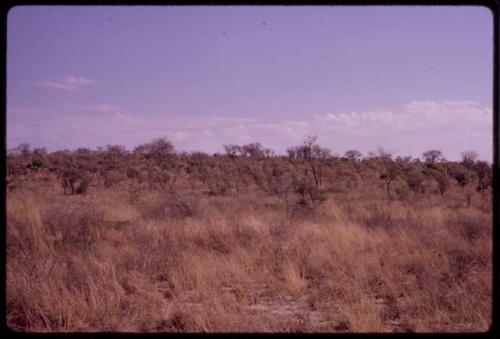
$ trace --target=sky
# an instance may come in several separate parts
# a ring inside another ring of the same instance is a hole
[[[128,7],[106,6],[16,6],[8,14],[7,41],[7,148],[28,142],[32,147],[45,147],[50,151],[83,147],[94,149],[108,144],[125,146],[129,149],[159,137],[166,137],[181,151],[223,152],[222,145],[258,142],[282,154],[288,146],[299,145],[306,136],[317,136],[320,145],[340,154],[354,148],[365,154],[380,147],[400,155],[418,157],[428,149],[440,149],[449,160],[459,159],[463,150],[475,150],[483,160],[492,160],[493,44],[493,16],[487,8],[478,6],[298,6],[291,7],[251,6],[140,6]]]

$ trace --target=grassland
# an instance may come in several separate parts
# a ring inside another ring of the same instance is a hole
[[[452,182],[446,193],[407,193],[404,198],[387,200],[384,183],[362,184],[352,189],[342,189],[334,185],[323,191],[322,201],[306,208],[291,197],[283,198],[255,189],[240,189],[239,193],[209,194],[193,184],[188,177],[178,179],[175,190],[153,190],[127,179],[109,188],[94,183],[84,194],[64,194],[60,181],[54,175],[26,180],[7,193],[7,325],[15,331],[44,332],[104,331],[133,332],[484,332],[491,326],[492,281],[492,223],[491,194],[474,193],[468,206],[462,187]]]

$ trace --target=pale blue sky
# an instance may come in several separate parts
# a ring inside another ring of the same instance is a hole
[[[440,148],[450,160],[458,158],[462,150],[475,149],[483,159],[492,159],[492,62],[493,44],[492,13],[484,7],[336,7],[261,7],[140,7],[24,6],[11,9],[8,18],[7,62],[7,143],[9,148],[23,141],[52,150],[120,144],[130,148],[157,137],[167,136],[179,150],[222,151],[222,144],[259,142],[279,152],[298,143],[307,135],[319,135],[318,143],[339,153],[355,147],[364,153],[381,146],[398,154],[418,156],[427,149]]]

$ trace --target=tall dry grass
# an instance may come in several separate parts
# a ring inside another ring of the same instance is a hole
[[[487,330],[491,324],[492,270],[492,212],[478,200],[470,208],[456,202],[459,191],[447,195],[387,204],[368,196],[358,195],[347,201],[350,193],[331,193],[322,205],[302,216],[294,215],[282,204],[267,196],[216,197],[198,196],[195,191],[172,194],[144,191],[139,194],[125,189],[105,190],[95,189],[85,195],[65,196],[52,186],[42,189],[33,188],[9,192],[7,196],[7,323],[14,331],[47,332],[55,331],[208,332],[381,332],[405,331],[428,332],[474,332]]]

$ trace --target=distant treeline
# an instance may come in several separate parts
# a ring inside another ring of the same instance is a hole
[[[156,139],[148,143],[139,145],[132,152],[122,146],[110,145],[93,150],[82,148],[72,151],[47,152],[44,148],[31,149],[27,143],[7,151],[7,188],[12,191],[26,182],[35,180],[44,181],[58,180],[66,194],[84,194],[89,187],[115,188],[127,185],[143,189],[173,191],[184,189],[196,190],[211,195],[226,195],[252,191],[259,191],[285,199],[290,196],[299,196],[303,204],[313,204],[322,200],[325,192],[339,192],[356,189],[362,186],[370,185],[384,194],[388,200],[402,199],[411,194],[446,194],[450,187],[458,187],[467,197],[468,204],[472,194],[491,191],[492,170],[491,165],[478,159],[478,154],[473,151],[463,151],[461,161],[447,161],[440,150],[431,150],[424,152],[421,158],[395,156],[381,148],[364,156],[357,150],[349,150],[342,156],[334,156],[331,150],[318,145],[316,137],[308,137],[300,145],[289,147],[284,155],[279,155],[258,143],[243,145],[224,145],[225,153],[211,155],[201,152],[176,152],[173,144],[165,138]]]

